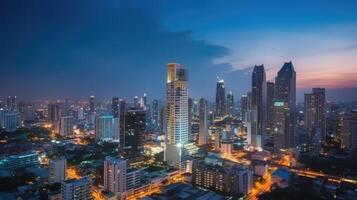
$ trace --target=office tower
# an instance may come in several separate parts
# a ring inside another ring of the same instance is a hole
[[[133,107],[135,107],[135,109],[140,109],[140,106],[139,97],[137,96],[134,97]]]
[[[59,131],[61,136],[71,136],[73,133],[73,122],[74,124],[73,116],[61,116],[60,121],[60,131]]]
[[[167,66],[167,117],[166,123],[167,129],[166,136],[165,155],[165,159],[169,165],[177,166],[181,163],[183,154],[182,153],[182,149],[188,142],[189,137],[188,100],[187,86],[188,76],[188,71],[179,64],[175,63],[169,63]]]
[[[282,148],[289,148],[295,146],[294,142],[295,134],[295,118],[296,96],[296,73],[293,66],[291,62],[286,62],[283,66],[279,71],[275,80],[275,98],[279,101],[278,105],[284,105],[284,109],[286,110],[286,115],[278,117],[274,116],[276,123],[281,123],[279,124],[285,123],[284,129],[282,132],[284,135],[284,139]]]
[[[320,143],[319,141],[320,145],[325,141],[326,133],[326,108],[325,89],[323,88],[313,88],[311,93],[309,94],[305,94],[304,117],[305,128],[307,129],[309,137],[311,142],[314,137],[313,133],[315,133],[319,132],[321,137],[320,139],[319,137]],[[318,142],[315,138],[315,143]],[[320,130],[315,130],[318,129]]]
[[[97,140],[108,141],[119,142],[119,133],[120,135],[119,128],[119,119],[117,118],[115,118],[111,115],[103,115],[99,116],[100,115],[96,116],[95,125],[95,135]]]
[[[122,99],[119,100],[119,104],[120,110],[119,108],[120,112],[120,115],[124,115],[124,114],[126,110],[126,101]]]
[[[34,105],[30,104],[27,105],[26,104],[23,112],[23,116],[24,116],[23,120],[27,122],[32,121],[36,120],[35,119],[35,109]]]
[[[7,110],[12,112],[13,111],[17,111],[17,100],[16,102],[17,97],[15,96],[8,96],[7,99]]]
[[[89,113],[95,113],[96,108],[95,101],[95,96],[93,95],[91,95],[89,99]]]
[[[223,79],[219,79],[217,82],[216,87],[216,109],[215,111],[216,117],[224,117],[226,114],[226,101],[225,90],[224,81]]]
[[[266,81],[265,70],[263,65],[254,66],[252,77],[252,92],[251,107],[252,111],[251,130],[251,139],[250,137],[251,144],[255,147],[262,148],[264,144],[265,135],[266,131]]]
[[[146,93],[144,93],[142,98],[141,99],[140,103],[140,107],[145,110],[147,110],[147,97]]]
[[[203,98],[202,97],[199,101],[199,136],[198,145],[206,145],[208,142],[208,108],[207,101]]]
[[[77,112],[77,120],[80,120],[81,121],[85,119],[84,114],[84,108],[82,107],[78,107]]]
[[[219,161],[213,162],[208,162],[208,159],[204,161],[200,160],[194,160],[192,168],[192,184],[198,186],[213,189],[222,193],[225,195],[235,195],[248,194],[252,190],[253,184],[253,174],[251,170],[238,165],[228,166],[220,166]]]
[[[343,115],[342,122],[342,145],[345,149],[346,148],[351,151],[356,152],[357,150],[357,110],[353,110],[349,113],[347,113]]]
[[[193,142],[194,141],[194,137],[192,133],[192,127],[193,113],[193,109],[194,99],[192,98],[188,98],[188,138],[189,136],[188,140],[189,142]]]
[[[8,111],[4,113],[4,123],[3,125],[6,131],[11,132],[9,131],[14,131],[18,128],[20,127],[20,117],[19,112],[15,111]]]
[[[72,179],[64,181],[62,181],[61,186],[61,199],[64,200],[89,200],[93,199],[92,194],[92,181],[90,177],[86,176],[85,177],[78,179]]]
[[[287,148],[287,139],[286,129],[289,125],[288,121],[287,120],[288,111],[286,108],[287,106],[284,100],[276,99],[274,101],[274,110],[273,108],[274,114],[274,125],[273,123],[274,129],[274,147],[277,149],[282,149]]]
[[[58,102],[54,103],[49,103],[47,107],[48,109],[48,119],[52,122],[58,122],[60,119],[61,113],[60,106]]]
[[[65,157],[63,156],[59,157],[56,157],[50,160],[49,163],[48,172],[49,170],[49,181],[51,184],[60,182],[66,180],[67,174],[66,175],[67,166],[67,162]]]
[[[113,97],[112,99],[111,112],[114,118],[120,118],[120,107],[119,98],[117,97]]]
[[[275,89],[275,83],[273,82],[269,82],[268,80],[267,85],[267,132],[271,135],[273,134],[274,118],[273,120],[274,112],[274,107]]]
[[[0,108],[0,128],[4,128],[4,119],[5,115],[4,117],[6,111],[5,110],[4,108]]]
[[[151,111],[152,116],[151,116],[153,124],[157,127],[155,128],[159,128],[160,126],[160,119],[159,121],[160,117],[159,119],[160,115],[159,102],[157,99],[154,99],[152,102],[152,113]]]
[[[123,140],[124,144],[125,154],[130,155],[141,155],[144,149],[144,136],[146,128],[146,111],[144,110],[131,110],[133,109],[129,110],[125,113],[125,126],[124,130],[125,132]]]
[[[242,95],[241,98],[241,103],[240,101],[241,105],[241,116],[242,122],[245,122],[246,120],[246,114],[248,110],[248,102],[247,95]]]
[[[111,192],[118,197],[120,197],[126,192],[127,188],[127,180],[126,176],[127,170],[127,160],[112,158],[114,157],[106,157],[104,161],[104,191],[108,191]]]
[[[227,95],[227,106],[226,111],[227,115],[233,116],[234,114],[234,97],[232,91],[230,91]]]

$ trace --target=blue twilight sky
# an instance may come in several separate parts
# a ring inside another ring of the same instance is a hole
[[[265,64],[268,79],[272,80],[277,70],[287,61],[292,61],[297,72],[299,98],[312,87],[326,87],[329,100],[357,100],[357,1],[328,0],[274,1],[263,0],[229,1],[197,0],[163,1],[75,0],[2,0],[0,4],[0,96],[17,95],[20,99],[63,98],[84,99],[93,94],[102,99],[118,96],[129,99],[146,92],[150,98],[165,98],[166,62],[178,62],[189,68],[189,92],[191,96],[213,99],[217,76],[225,80],[227,90],[232,90],[237,98],[249,90],[251,68],[256,64]]]

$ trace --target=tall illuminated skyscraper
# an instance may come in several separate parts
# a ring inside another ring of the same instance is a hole
[[[113,97],[112,100],[112,104],[111,106],[112,110],[112,114],[114,118],[120,118],[120,107],[119,98],[117,97]]]
[[[265,70],[263,65],[259,65],[254,67],[252,75],[252,94],[251,107],[252,111],[251,130],[251,146],[262,148],[264,144],[265,135],[266,131],[266,79]]]
[[[234,97],[232,91],[230,91],[227,95],[227,104],[226,113],[231,116],[233,116],[234,112]]]
[[[286,62],[283,66],[279,71],[275,80],[275,97],[278,101],[277,105],[280,107],[283,106],[280,110],[284,109],[286,114],[278,114],[278,116],[274,116],[274,122],[279,124],[284,123],[284,130],[281,131],[280,135],[282,143],[277,148],[289,148],[294,146],[295,128],[295,118],[296,96],[296,73],[293,66],[291,62]]]
[[[216,117],[222,117],[226,115],[226,101],[225,90],[224,81],[223,79],[219,79],[217,82],[216,89],[216,108],[215,113]]]
[[[95,111],[95,96],[93,95],[91,95],[89,101],[89,111],[90,113],[94,113]]]
[[[314,138],[313,134],[319,131],[321,132],[321,138],[318,140],[322,140],[319,142],[323,142],[325,141],[326,133],[326,105],[325,92],[325,88],[313,88],[312,93],[308,94],[305,94],[305,108],[304,115],[305,113],[304,120],[305,126],[308,132],[309,137],[311,142],[316,143],[318,142],[316,141],[311,140]],[[319,144],[314,144],[317,145]]]
[[[119,142],[120,135],[119,124],[119,118],[115,118],[111,115],[97,115],[95,121],[95,135],[97,140]]]
[[[274,108],[275,90],[275,83],[273,82],[268,81],[267,84],[267,132],[270,134],[272,134],[272,132],[274,124],[273,121],[274,123],[273,115],[274,117]]]
[[[189,133],[188,110],[188,96],[187,87],[188,75],[188,71],[181,66],[180,64],[176,63],[168,63],[167,67],[167,125],[165,155],[165,159],[169,165],[178,166],[181,162],[182,154],[184,145],[188,143]]]
[[[198,144],[200,145],[204,145],[208,143],[208,108],[207,101],[203,98],[202,97],[199,101],[199,137]]]

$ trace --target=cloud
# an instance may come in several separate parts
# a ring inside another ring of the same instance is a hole
[[[197,96],[210,96],[215,86],[215,77],[221,73],[231,68],[229,64],[225,63],[215,64],[213,60],[220,57],[229,55],[232,51],[225,47],[207,43],[206,41],[193,39],[191,31],[172,31],[161,23],[159,6],[154,3],[110,1],[73,1],[68,0],[56,2],[43,1],[15,3],[11,1],[5,3],[0,10],[0,24],[0,66],[5,77],[1,79],[0,86],[3,95],[16,94],[21,97],[38,98],[42,97],[55,98],[62,98],[66,96],[80,98],[93,94],[107,98],[116,95],[128,98],[146,92],[153,97],[165,97],[166,62],[181,62],[189,69],[190,85],[191,94]],[[206,86],[212,83],[212,87]]]

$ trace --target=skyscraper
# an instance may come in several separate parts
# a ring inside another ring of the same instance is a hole
[[[6,103],[7,107],[7,110],[12,112],[13,111],[17,111],[17,100],[16,102],[17,97],[15,96],[8,96],[7,99],[7,105]]]
[[[139,98],[140,97],[136,96],[135,95],[133,105],[135,108],[136,109],[140,109],[140,103]]]
[[[223,79],[219,79],[217,82],[216,87],[216,109],[215,111],[216,117],[222,117],[226,115],[226,101],[225,90],[224,81]]]
[[[112,100],[111,110],[112,108],[112,114],[114,118],[120,118],[120,107],[119,98],[117,97],[113,97]]]
[[[234,97],[232,91],[230,91],[227,95],[227,106],[226,111],[227,115],[233,116],[234,112]]]
[[[140,107],[145,110],[147,110],[147,97],[146,93],[144,93],[142,98],[141,99],[140,103]]]
[[[152,116],[151,117],[153,122],[157,129],[158,128],[160,127],[160,119],[159,121],[160,117],[159,119],[160,115],[159,102],[157,99],[154,99],[152,102],[152,113],[151,111]]]
[[[241,113],[240,111],[241,115],[241,118],[244,123],[246,120],[246,114],[248,110],[248,99],[247,95],[242,95],[241,98]]]
[[[357,152],[357,110],[353,110],[349,113],[347,113],[343,115],[342,136],[342,146],[354,152]]]
[[[296,96],[296,73],[293,66],[291,62],[286,62],[283,66],[279,71],[275,80],[275,98],[280,102],[277,104],[281,105],[283,104],[286,111],[285,116],[281,115],[278,117],[274,116],[276,123],[284,123],[286,124],[284,128],[285,129],[282,133],[284,134],[284,142],[282,148],[289,148],[294,146],[295,144],[294,140],[295,136],[295,118]],[[283,119],[279,117],[285,118]]]
[[[310,142],[314,142],[312,139],[314,138],[313,134],[318,132],[318,130],[321,134],[319,139],[321,143],[325,141],[326,133],[326,108],[325,89],[323,88],[313,88],[312,93],[309,94],[305,94],[304,119],[305,127],[307,129],[309,137]],[[315,141],[315,143],[317,142],[319,141]]]
[[[119,142],[119,133],[120,135],[119,126],[119,118],[115,118],[111,115],[103,115],[99,116],[100,115],[96,116],[95,125],[95,135],[97,140],[110,141]]]
[[[263,148],[266,130],[266,79],[265,70],[263,65],[254,66],[252,77],[252,100],[251,104],[252,108],[251,134],[251,144],[255,147]]]
[[[3,125],[7,132],[8,131],[14,131],[18,128],[20,127],[20,117],[19,112],[15,111],[8,111],[4,113]]]
[[[89,112],[91,113],[95,113],[95,96],[93,95],[91,95],[89,101]]]
[[[52,122],[58,122],[60,120],[61,112],[60,107],[58,102],[54,103],[52,103],[48,104],[48,119]]]
[[[119,197],[124,193],[126,192],[127,188],[127,184],[126,179],[127,179],[126,175],[127,169],[127,160],[118,159],[111,157],[106,157],[104,161],[104,190],[107,191],[111,192],[115,195]]]
[[[182,149],[184,145],[188,143],[189,136],[188,105],[188,97],[187,88],[188,74],[187,70],[183,68],[180,64],[176,63],[169,63],[167,66],[167,119],[167,126],[165,152],[165,159],[168,163],[170,165],[176,166],[180,164],[182,160]]]
[[[49,170],[49,182],[52,183],[59,183],[62,181],[66,180],[67,174],[66,175],[67,166],[67,162],[65,157],[63,156],[59,157],[56,157],[50,160],[49,163],[48,172]]]
[[[144,136],[146,128],[146,111],[144,110],[140,110],[130,109],[132,110],[128,110],[125,114],[125,119],[124,138],[120,138],[124,144],[124,148],[125,154],[134,155],[139,155],[143,152],[144,148]]]
[[[199,101],[199,136],[198,145],[206,145],[208,142],[208,108],[207,101],[203,98],[202,97]]]
[[[194,116],[193,112],[194,100],[193,98],[188,98],[188,138],[189,136],[188,141],[190,142],[194,141],[194,137],[192,133],[192,126],[193,114]]]
[[[71,136],[73,133],[73,122],[74,124],[73,116],[61,116],[60,121],[60,135],[63,136]]]
[[[273,82],[269,82],[268,80],[267,85],[267,131],[270,135],[273,133],[274,119],[273,120],[274,112],[274,107],[275,89],[275,83]]]

